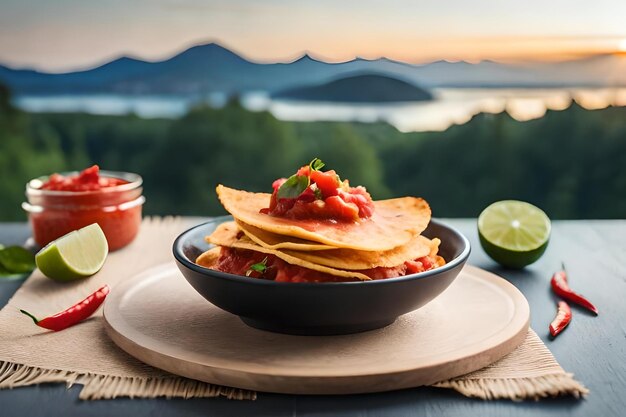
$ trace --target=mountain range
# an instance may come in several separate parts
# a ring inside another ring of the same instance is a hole
[[[319,84],[358,73],[374,73],[392,77],[427,88],[438,87],[559,87],[574,86],[605,87],[626,86],[626,55],[604,54],[568,61],[548,63],[542,62],[531,62],[508,64],[491,61],[482,61],[478,63],[438,61],[421,65],[414,65],[383,58],[372,60],[357,58],[343,63],[328,63],[313,58],[307,54],[290,63],[265,63],[253,62],[216,43],[210,43],[192,47],[166,60],[151,62],[129,57],[122,57],[92,69],[58,74],[42,72],[30,69],[16,69],[0,65],[0,82],[7,84],[17,94],[81,94],[104,93],[135,94],[172,94],[191,95],[213,93],[239,94],[250,91],[274,92],[290,88]]]

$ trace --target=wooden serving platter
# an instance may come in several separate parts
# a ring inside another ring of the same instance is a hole
[[[172,263],[153,268],[117,286],[109,296],[104,307],[104,319],[107,333],[118,346],[141,361],[176,374],[210,383],[259,391],[298,394],[341,394],[379,392],[430,384],[474,371],[494,362],[516,348],[525,338],[529,324],[529,306],[523,295],[510,283],[496,275],[467,265],[452,285],[432,302],[418,310],[400,317],[396,322],[385,328],[357,334],[337,336],[295,336],[268,332],[248,327],[237,317],[210,304],[191,287]]]

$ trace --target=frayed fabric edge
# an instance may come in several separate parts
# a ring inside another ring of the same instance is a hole
[[[543,398],[561,396],[572,396],[576,398],[580,398],[588,394],[589,390],[574,378],[572,373],[558,373],[529,378],[492,378],[470,379],[454,379],[440,382],[432,385],[436,387],[453,389],[466,396],[486,400],[509,399],[514,401],[533,400],[538,400]]]
[[[236,388],[221,386],[176,376],[155,378],[131,377],[79,373],[70,371],[47,369],[8,362],[0,362],[0,389],[8,389],[44,383],[64,383],[68,388],[76,384],[83,385],[78,398],[85,400],[100,400],[124,397],[135,398],[202,398],[223,397],[236,400],[256,400],[257,392]],[[579,399],[589,393],[588,389],[574,379],[573,375],[568,373],[556,373],[532,378],[508,378],[454,379],[433,384],[434,387],[453,389],[465,396],[487,400],[507,399],[517,401],[569,395]]]
[[[8,362],[0,362],[0,389],[8,389],[44,383],[65,383],[68,388],[76,384],[83,385],[78,398],[85,400],[111,399],[123,397],[138,398],[154,398],[158,397],[173,398],[199,398],[222,397],[237,400],[255,400],[257,395],[254,391],[216,385],[176,376],[161,378],[124,377],[107,375],[87,374],[61,370],[46,369]]]

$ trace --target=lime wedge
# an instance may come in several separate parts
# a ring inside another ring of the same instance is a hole
[[[481,245],[485,251],[493,260],[506,267],[520,269],[538,260],[546,250],[550,236],[551,224],[547,215],[539,208],[529,203],[513,200],[504,200],[492,204],[482,211],[478,219],[478,231]]]
[[[69,281],[90,276],[96,273],[102,268],[108,253],[108,246],[106,238],[102,230],[98,224],[94,223],[81,229],[69,233],[50,243],[37,253],[35,259],[37,266],[43,274],[52,279],[60,281]]]

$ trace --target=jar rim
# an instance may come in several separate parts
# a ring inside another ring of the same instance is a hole
[[[68,196],[86,196],[104,193],[111,193],[128,191],[136,189],[142,186],[143,180],[141,176],[137,174],[128,172],[100,170],[100,176],[119,179],[126,181],[125,183],[96,190],[78,191],[44,190],[40,187],[49,179],[50,175],[41,176],[30,180],[26,185],[26,194],[32,196],[53,196],[57,197]],[[64,176],[74,176],[79,175],[78,170],[58,173]]]
[[[77,211],[92,210],[96,209],[101,211],[108,212],[121,210],[122,211],[143,205],[146,201],[145,196],[141,195],[133,200],[127,201],[119,204],[107,206],[68,206],[46,207],[40,205],[32,204],[29,202],[22,202],[21,206],[24,211],[28,213],[42,213],[47,210],[66,211],[66,210]]]

